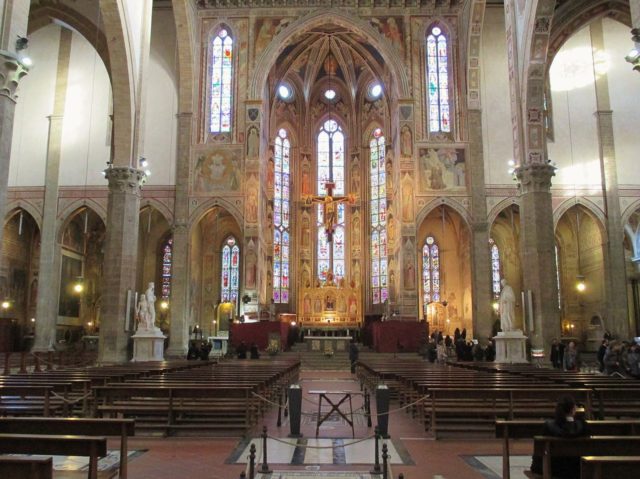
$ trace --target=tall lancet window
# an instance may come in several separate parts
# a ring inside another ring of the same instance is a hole
[[[290,193],[289,189],[290,181],[290,142],[285,129],[280,129],[275,139],[274,152],[274,228],[273,279],[273,299],[275,303],[289,303],[289,270],[290,248]]]
[[[334,196],[343,196],[345,192],[345,139],[343,131],[336,121],[329,119],[320,127],[317,137],[317,192],[319,196],[325,196],[327,192],[325,184],[332,181],[335,185],[332,192]],[[339,203],[336,208],[335,226],[332,244],[328,241],[324,225],[324,214],[322,205],[317,205],[317,276],[322,281],[326,281],[328,272],[332,270],[335,280],[344,279],[346,259],[345,250],[346,246],[345,225],[345,219],[346,211],[344,203]]]
[[[173,241],[171,236],[164,241],[162,248],[162,260],[161,283],[161,298],[165,300],[169,299],[171,294],[172,257]]]
[[[500,296],[501,288],[501,268],[500,255],[498,247],[493,239],[489,240],[491,258],[492,276],[492,291],[495,299]]]
[[[448,43],[447,38],[439,26],[433,26],[427,36],[426,48],[427,72],[428,113],[429,117],[429,131],[432,133],[442,132],[447,133],[451,131],[450,104],[449,91],[449,66]]]
[[[230,302],[237,306],[239,286],[239,272],[240,250],[236,240],[233,236],[229,236],[223,243],[221,258],[221,302]]]
[[[210,133],[225,133],[231,131],[233,90],[232,86],[233,80],[233,41],[227,29],[223,27],[218,32],[212,39],[211,58],[210,123]]]
[[[425,241],[422,254],[423,266],[422,276],[423,286],[423,303],[425,308],[430,302],[440,302],[440,264],[439,247],[432,236],[428,236]]]
[[[385,149],[385,138],[382,134],[382,130],[378,128],[373,133],[373,137],[370,142],[370,190],[371,198],[370,202],[371,214],[371,284],[373,296],[373,304],[383,303],[388,299],[387,262],[387,232],[386,227],[387,223],[386,216],[387,205],[386,200]]]

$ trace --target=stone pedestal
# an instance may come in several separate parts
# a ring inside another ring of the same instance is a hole
[[[527,363],[526,344],[526,339],[521,330],[513,330],[515,331],[500,332],[494,338],[496,345],[496,363]]]
[[[132,362],[160,361],[164,361],[164,343],[165,337],[159,329],[155,328],[154,330],[139,329],[132,337],[134,344],[134,348]]]

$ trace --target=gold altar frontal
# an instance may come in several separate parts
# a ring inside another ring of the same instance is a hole
[[[299,317],[300,326],[314,329],[331,330],[341,330],[359,328],[362,322],[362,313],[361,292],[359,287],[353,287],[333,285],[326,285],[308,288],[302,288],[298,297],[299,301],[298,309],[301,313]]]

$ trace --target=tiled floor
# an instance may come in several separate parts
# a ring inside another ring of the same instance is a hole
[[[500,477],[501,465],[501,442],[497,440],[431,440],[419,424],[403,412],[391,414],[389,430],[392,439],[389,443],[394,477],[402,473],[406,479],[431,479],[439,476],[443,479],[495,479]],[[279,472],[272,479],[288,479],[281,471],[298,472],[292,479],[308,479],[302,473],[321,471],[323,477],[330,477],[328,473],[340,471],[358,473],[355,478],[365,478],[372,465],[373,446],[370,440],[353,446],[343,447],[353,441],[350,428],[342,421],[329,421],[321,427],[319,437],[315,439],[315,422],[311,420],[303,421],[301,428],[304,440],[288,439],[289,423],[285,420],[280,428],[276,427],[277,411],[271,411],[251,435],[257,439],[264,423],[270,436],[289,443],[285,444],[270,440],[268,444],[268,461],[271,468]],[[129,449],[148,449],[145,453],[129,462],[129,478],[179,479],[183,478],[236,479],[244,469],[249,441],[240,437],[226,438],[149,438],[137,437],[130,440]],[[317,398],[308,394],[308,390],[358,390],[358,385],[349,372],[304,372],[301,378],[304,392],[302,410],[310,414],[317,411]],[[371,436],[374,428],[367,428],[366,419],[355,421],[355,438],[362,439]],[[527,456],[531,454],[531,442],[516,441],[512,448],[512,454]],[[512,460],[513,479],[522,477],[514,474],[528,458]],[[354,411],[363,406],[360,398],[353,403]],[[329,447],[325,449],[300,448],[305,445]],[[110,448],[118,448],[115,442]]]

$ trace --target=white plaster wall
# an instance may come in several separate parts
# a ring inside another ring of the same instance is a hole
[[[589,27],[585,27],[572,36],[562,47],[555,57],[550,69],[550,76],[555,142],[548,142],[548,154],[550,159],[557,167],[556,175],[552,180],[554,186],[572,187],[577,186],[601,188],[601,179],[597,125],[594,113],[597,109],[591,40]]]
[[[640,85],[638,72],[633,71],[630,64],[625,61],[624,57],[633,46],[630,40],[628,27],[611,19],[603,19],[603,25],[605,48],[604,60],[608,66],[608,77],[611,107],[613,114],[613,119],[618,181],[620,185],[640,185],[640,170],[638,166],[638,126],[640,122]]]
[[[132,73],[136,83],[138,82],[141,57],[142,36],[144,31],[145,13],[147,9],[146,5],[149,0],[119,0],[122,4],[122,11],[124,14],[124,21],[126,24],[126,31],[128,35],[130,53],[132,60]]]
[[[52,114],[59,41],[60,26],[50,25],[31,34],[28,53],[34,62],[28,75],[22,79],[19,88],[15,114],[10,164],[9,186],[42,186],[44,182],[48,129],[49,124],[47,116]]]
[[[149,69],[147,77],[144,134],[144,147],[140,154],[149,160],[151,173],[147,183],[157,185],[175,185],[177,129],[177,110],[178,106],[177,85],[176,42],[175,24],[171,10],[155,9],[153,15]]]
[[[481,69],[482,74],[481,87],[483,130],[483,139],[485,170],[485,183],[490,184],[514,184],[508,172],[508,161],[513,158],[513,145],[511,123],[511,112],[509,92],[508,64],[504,12],[502,7],[487,7],[485,15],[482,38]]]
[[[110,112],[111,89],[108,75],[102,60],[91,44],[80,34],[73,32],[72,37],[71,53],[64,116],[60,171],[60,186],[74,186],[95,185],[106,186],[106,182],[102,173],[110,156],[110,136],[111,122],[109,118]]]

